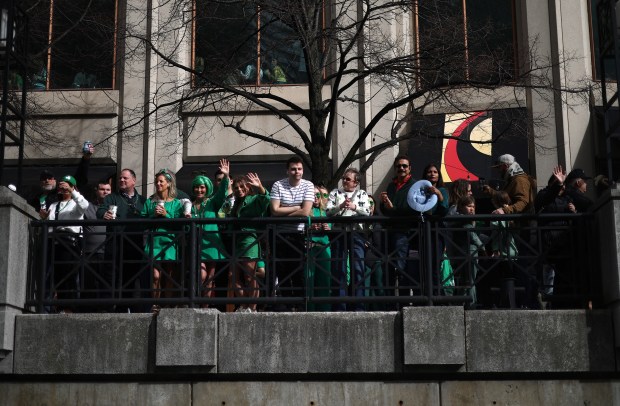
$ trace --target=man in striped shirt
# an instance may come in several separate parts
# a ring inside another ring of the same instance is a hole
[[[280,290],[281,296],[298,297],[305,297],[304,256],[305,248],[304,223],[281,225],[278,229],[275,251],[276,265],[276,274],[278,281],[275,288]],[[271,215],[277,217],[287,216],[291,217],[310,216],[314,199],[314,186],[312,182],[303,179],[303,163],[300,157],[294,156],[287,161],[287,178],[275,182],[271,191]]]

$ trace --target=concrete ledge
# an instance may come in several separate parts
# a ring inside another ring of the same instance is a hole
[[[209,406],[233,405],[238,406],[283,405],[331,405],[348,406],[371,405],[415,405],[440,406],[439,387],[438,382],[419,383],[361,382],[213,382],[195,383],[193,390],[193,404]]]
[[[382,313],[284,313],[222,314],[219,318],[218,373],[282,373],[386,373],[400,371],[402,363],[401,327],[399,314],[394,312]]]
[[[143,374],[149,372],[148,363],[150,357],[149,348],[152,344],[153,335],[151,330],[154,318],[149,314],[72,314],[70,315],[21,315],[16,317],[15,356],[14,366],[16,374]]]
[[[460,366],[465,364],[465,313],[463,307],[451,306],[443,307],[407,307],[403,309],[403,329],[404,365],[437,366]]]
[[[556,311],[472,311],[466,312],[466,332],[467,372],[552,372],[615,371],[615,359],[611,318],[609,311],[560,310]]]
[[[217,363],[217,320],[219,312],[215,310],[185,309],[162,309],[157,318],[156,347],[156,367],[171,367],[192,366],[213,368]]]
[[[0,405],[44,405],[48,406],[57,405],[124,405],[147,406],[168,406],[191,405],[191,384],[187,383],[116,383],[104,383],[97,382],[93,383],[0,383]]]
[[[491,405],[576,405],[616,405],[620,389],[620,384],[616,381],[604,381],[551,380],[549,381],[462,381],[442,382],[441,387],[441,394],[442,406],[468,406]]]

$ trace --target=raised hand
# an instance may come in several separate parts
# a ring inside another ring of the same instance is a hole
[[[258,175],[255,173],[249,173],[246,175],[248,179],[248,183],[256,188],[261,188],[262,186],[262,184],[260,180]]]
[[[222,173],[226,176],[229,176],[229,171],[230,165],[228,160],[226,159],[220,159],[220,163],[219,168]]]
[[[553,175],[557,180],[560,184],[564,183],[566,176],[566,172],[563,170],[561,165],[557,165],[553,170]]]

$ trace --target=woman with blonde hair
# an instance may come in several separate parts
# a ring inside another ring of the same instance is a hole
[[[164,297],[172,297],[174,286],[180,284],[174,279],[178,279],[178,247],[176,241],[176,235],[167,225],[159,225],[148,232],[145,248],[145,252],[153,263],[153,297],[157,300],[160,296],[161,277],[164,273]],[[141,216],[154,219],[175,218],[183,218],[183,205],[177,198],[176,180],[174,174],[165,168],[155,173],[155,193],[145,201]],[[153,305],[152,312],[158,313],[159,305]]]

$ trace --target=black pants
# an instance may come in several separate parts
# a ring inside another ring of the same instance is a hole
[[[277,280],[275,287],[277,293],[284,297],[304,297],[306,293],[305,254],[305,236],[300,232],[285,233],[281,232],[276,237],[276,243],[274,257]]]

